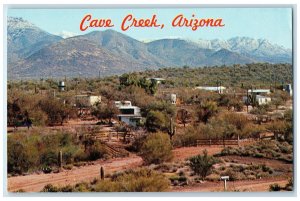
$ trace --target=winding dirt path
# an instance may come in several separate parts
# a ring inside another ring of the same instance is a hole
[[[48,184],[52,184],[58,186],[62,186],[70,184],[73,185],[82,181],[90,181],[96,177],[99,177],[100,167],[103,166],[106,174],[128,169],[135,168],[142,165],[142,158],[135,155],[131,155],[131,156],[124,158],[111,159],[106,161],[96,161],[95,164],[91,165],[74,168],[70,170],[57,173],[43,174],[34,174],[23,176],[17,176],[8,178],[8,191],[13,192],[22,189],[27,192],[38,192],[42,190],[44,186]]]

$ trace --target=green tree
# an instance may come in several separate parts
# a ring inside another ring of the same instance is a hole
[[[150,111],[147,115],[145,125],[148,131],[152,132],[156,132],[160,130],[162,131],[166,129],[167,121],[168,123],[167,118],[165,114],[159,111]]]
[[[66,118],[74,113],[74,110],[68,105],[63,103],[59,100],[55,98],[45,98],[39,102],[39,107],[46,113],[47,117],[48,121],[47,119],[49,125],[52,125],[60,123],[62,125]]]
[[[113,117],[114,118],[119,112],[118,108],[115,106],[113,102],[108,102],[110,103],[104,104],[102,103],[97,105],[92,111],[92,115],[93,115],[99,119],[109,119],[110,124]]]
[[[31,165],[31,163],[29,159],[29,156],[24,146],[21,142],[18,142],[9,138],[7,144],[8,142],[7,160],[7,164],[8,172],[16,173],[21,174],[24,172],[27,172]]]
[[[151,163],[157,164],[170,160],[172,157],[172,147],[170,139],[168,135],[164,133],[154,133],[148,135],[143,143],[142,148],[141,146],[140,154],[146,164],[153,164]]]

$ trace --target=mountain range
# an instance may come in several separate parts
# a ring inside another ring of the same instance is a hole
[[[184,66],[197,67],[221,65],[242,64],[259,62],[282,63],[292,63],[292,52],[291,50],[270,42],[264,39],[256,39],[245,37],[237,37],[226,40],[204,40],[192,41],[180,39],[162,39],[149,42],[142,42],[114,30],[96,31],[81,35],[66,38],[46,32],[33,24],[21,18],[8,17],[7,37],[8,79],[12,79],[56,77],[76,77],[80,76],[87,77],[94,77],[100,75],[111,75],[134,71],[153,70],[165,67],[180,67]]]

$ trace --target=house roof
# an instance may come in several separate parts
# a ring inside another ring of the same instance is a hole
[[[270,93],[270,89],[252,89],[254,90],[250,89],[249,88],[248,92],[261,93]]]
[[[256,98],[267,98],[272,99],[270,97],[259,95],[257,95]]]
[[[215,87],[213,86],[199,86],[195,88],[197,89],[201,89],[215,91],[222,89],[226,89],[226,87],[222,86]]]
[[[116,116],[121,117],[131,117],[138,118],[142,118],[141,115],[129,114],[120,114]]]

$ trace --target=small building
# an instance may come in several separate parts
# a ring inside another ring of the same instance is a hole
[[[136,106],[132,106],[131,101],[115,101],[115,106],[120,110],[120,114],[116,116],[118,116],[119,121],[121,121],[129,125],[133,126],[137,126],[137,125],[141,120],[142,118],[140,112],[140,108]]]
[[[271,98],[266,96],[258,95],[256,96],[256,100],[260,106],[261,105],[268,104],[270,101],[271,103]]]
[[[249,88],[248,93],[253,93],[257,95],[266,94],[270,94],[270,92],[271,94],[270,89],[250,89]]]
[[[216,92],[221,94],[224,93],[225,89],[226,91],[226,87],[222,86],[212,87],[214,86],[199,86],[195,88],[198,89],[203,90]]]
[[[271,102],[271,98],[266,96],[258,95],[257,96],[256,94],[255,99],[258,104],[258,105],[262,105],[267,104],[270,102]],[[248,100],[247,96],[244,96],[243,99],[243,100],[246,105]]]
[[[149,80],[153,82],[156,82],[156,84],[160,84],[162,82],[166,80],[163,78],[147,78],[147,80]]]
[[[76,107],[89,107],[94,106],[99,103],[101,103],[101,96],[89,95],[76,95],[75,98],[75,103]]]
[[[174,105],[177,103],[177,98],[176,94],[171,94],[171,104],[175,104]]]
[[[290,84],[285,85],[283,87],[283,91],[287,91],[285,92],[289,93],[290,96],[294,95],[293,94],[292,85]]]

